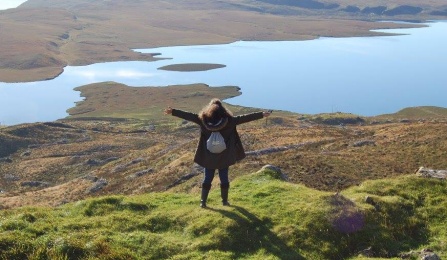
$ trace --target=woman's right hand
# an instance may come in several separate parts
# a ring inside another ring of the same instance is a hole
[[[172,109],[173,108],[169,107],[165,109],[164,112],[166,114],[172,114]]]

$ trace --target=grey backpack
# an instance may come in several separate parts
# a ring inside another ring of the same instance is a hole
[[[213,132],[207,141],[207,149],[212,153],[220,153],[226,149],[226,145],[223,136],[217,131],[218,132]]]

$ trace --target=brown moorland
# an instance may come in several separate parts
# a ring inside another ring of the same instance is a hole
[[[135,88],[112,82],[105,82],[77,88],[86,99],[70,110],[71,117],[52,122],[19,125],[0,128],[0,205],[4,208],[32,205],[56,205],[88,197],[109,194],[133,194],[170,189],[197,193],[202,170],[191,162],[199,130],[194,125],[163,114],[163,108],[170,106],[197,112],[212,97],[227,98],[240,95],[239,88],[234,86],[212,87],[201,85]],[[67,65],[80,65],[103,61],[122,60],[155,60],[155,54],[145,55],[133,52],[132,48],[152,47],[174,45],[223,43],[238,40],[299,40],[327,36],[377,35],[369,29],[415,25],[401,25],[373,22],[390,16],[365,14],[348,15],[338,9],[355,3],[340,1],[340,8],[316,9],[272,4],[267,1],[248,2],[244,1],[211,2],[198,0],[177,2],[165,1],[56,1],[31,0],[19,8],[0,12],[0,41],[3,48],[0,52],[0,81],[27,81],[55,77]],[[231,169],[231,178],[257,171],[264,164],[278,165],[287,176],[289,181],[322,190],[338,191],[366,180],[413,173],[419,166],[446,169],[447,134],[446,109],[432,107],[407,108],[395,114],[368,118],[342,114],[300,115],[278,110],[270,118],[240,126],[240,133],[249,156]],[[396,15],[394,19],[423,19],[434,16],[429,13],[445,8],[440,1],[432,1],[423,6],[425,11],[415,15]],[[419,5],[414,1],[372,1],[362,4],[362,8],[385,5],[391,8],[401,5]],[[236,115],[260,109],[229,106]],[[333,15],[334,19],[325,19],[327,14]]]
[[[0,204],[4,209],[28,205],[57,205],[89,197],[110,194],[136,194],[167,190],[198,193],[202,170],[199,166],[193,164],[192,160],[199,132],[197,126],[163,114],[163,108],[169,105],[191,111],[197,111],[214,96],[224,99],[238,94],[237,87],[210,87],[202,84],[182,86],[134,88],[110,82],[85,86],[78,88],[87,99],[72,110],[73,116],[54,122],[27,124],[0,128]],[[398,114],[374,118],[360,118],[353,115],[335,114],[313,115],[299,115],[277,110],[267,119],[241,125],[239,131],[248,155],[245,159],[231,168],[231,179],[255,172],[265,165],[270,164],[280,167],[290,182],[303,184],[316,189],[335,192],[369,179],[378,179],[401,175],[412,174],[421,166],[439,169],[447,169],[447,109],[427,107],[406,109],[405,115],[414,115],[408,120]],[[229,106],[236,115],[261,109]],[[334,118],[336,122],[355,122],[354,124],[330,125]]]
[[[100,1],[91,1],[29,0],[18,8],[0,11],[0,46],[0,82],[32,81],[53,78],[60,74],[65,66],[70,65],[74,66],[109,61],[143,60],[151,61],[157,58],[152,55],[133,52],[133,48],[146,48],[163,46],[228,43],[240,40],[303,40],[314,39],[321,36],[337,37],[383,35],[369,30],[373,29],[417,26],[405,24],[374,23],[378,20],[412,20],[441,19],[447,16],[445,3],[441,0],[432,0],[423,4],[413,0],[400,0],[386,1],[372,0],[359,3],[347,0],[325,1],[303,1],[311,5],[297,5],[290,1],[255,1],[239,0],[211,1],[199,0],[177,1],[126,1],[122,0]]]

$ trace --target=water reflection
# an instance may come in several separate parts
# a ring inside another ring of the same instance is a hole
[[[106,81],[114,81],[133,86],[147,86],[151,77],[155,74],[147,71],[155,71],[157,66],[151,62],[114,62],[112,63],[102,63],[79,67],[68,66],[60,76],[52,80],[27,83],[0,83],[0,124],[5,124],[9,125],[28,122],[51,121],[67,116],[66,110],[74,106],[76,102],[81,101],[80,93],[73,90],[77,86]]]
[[[222,45],[187,46],[159,48],[137,51],[159,53],[172,59],[150,62],[122,62],[102,63],[79,67],[66,67],[63,73],[54,80],[30,83],[0,84],[0,124],[15,124],[24,122],[49,121],[67,116],[65,111],[81,99],[78,92],[72,91],[75,87],[95,82],[114,81],[133,86],[162,86],[178,84],[204,83],[214,86],[234,85],[241,87],[243,95],[227,100],[233,104],[264,108],[287,110],[302,113],[313,113],[344,111],[366,116],[395,112],[405,107],[426,105],[447,106],[445,99],[447,92],[445,74],[447,55],[444,46],[447,46],[447,22],[435,22],[427,28],[386,30],[395,33],[403,33],[407,35],[380,37],[327,38],[310,41],[260,42],[238,42]],[[162,66],[182,63],[215,63],[227,65],[223,68],[201,72],[180,72],[156,70]]]
[[[145,52],[160,52],[166,57],[174,57],[174,62],[181,63],[192,62],[213,62],[227,65],[226,69],[200,74],[200,81],[214,86],[225,85],[236,85],[242,88],[243,95],[230,99],[230,103],[248,106],[288,110],[303,113],[314,113],[344,111],[367,116],[395,112],[405,107],[427,105],[446,106],[447,103],[443,97],[447,91],[444,74],[447,58],[447,53],[442,46],[447,46],[447,22],[432,23],[429,28],[385,30],[394,33],[403,33],[407,35],[384,37],[326,38],[311,41],[289,42],[238,42],[228,45],[171,47],[148,50]]]

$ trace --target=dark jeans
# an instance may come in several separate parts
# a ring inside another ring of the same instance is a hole
[[[210,186],[214,178],[215,172],[216,169],[207,169],[205,168],[203,183]],[[225,185],[229,184],[228,174],[229,170],[228,166],[227,168],[219,169],[218,168],[219,177],[221,184]]]

